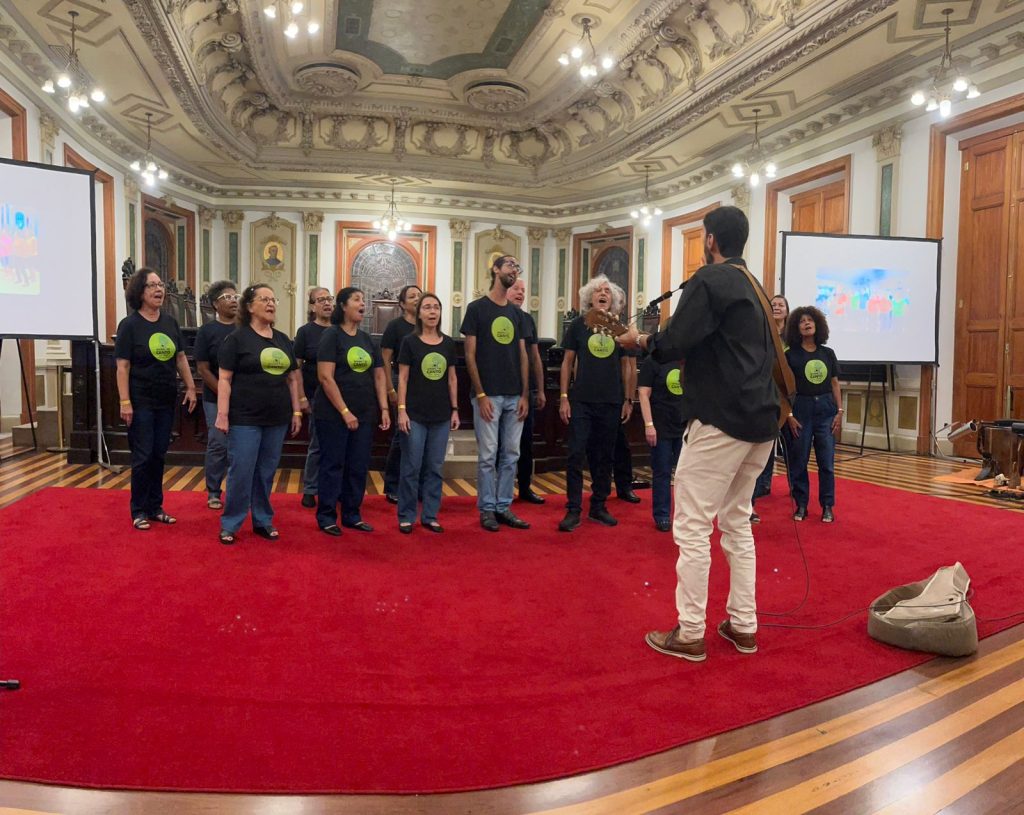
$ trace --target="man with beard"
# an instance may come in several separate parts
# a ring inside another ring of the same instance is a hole
[[[667,329],[651,335],[637,333],[635,327],[618,339],[626,345],[639,344],[658,364],[684,359],[683,417],[688,423],[675,475],[675,512],[672,532],[679,549],[676,597],[678,623],[671,631],[650,631],[645,638],[649,646],[662,653],[698,663],[706,658],[704,640],[709,571],[711,562],[710,537],[716,516],[730,570],[730,591],[727,603],[728,618],[719,624],[718,633],[744,654],[756,653],[755,552],[750,520],[752,490],[778,432],[779,396],[771,374],[777,357],[775,328],[766,314],[767,300],[740,257],[749,233],[748,220],[740,209],[725,205],[709,212],[704,219],[706,264],[689,280]]]
[[[465,362],[471,380],[474,427],[478,449],[477,485],[481,527],[488,531],[497,532],[501,523],[522,530],[530,525],[512,513],[513,486],[523,424],[529,410],[528,359],[520,309],[509,302],[507,293],[518,277],[520,268],[516,258],[509,254],[496,257],[490,269],[491,285],[488,294],[469,304],[460,329],[465,337]]]
[[[611,489],[612,457],[619,423],[628,420],[633,406],[626,389],[630,384],[627,361],[620,347],[609,337],[586,326],[585,315],[592,307],[609,311],[614,300],[611,285],[606,275],[597,275],[580,289],[579,298],[581,314],[566,327],[562,345],[564,353],[560,376],[560,419],[569,426],[566,514],[558,527],[559,531],[572,532],[581,522],[584,458],[588,461],[593,484],[588,518],[610,527],[618,524],[605,505]],[[570,377],[574,381],[570,390]]]

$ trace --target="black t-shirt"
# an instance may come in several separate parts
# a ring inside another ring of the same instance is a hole
[[[533,361],[529,361],[532,355],[531,346],[538,345],[538,334],[535,322],[532,316],[527,312],[521,310],[520,319],[528,357],[528,369],[531,373],[528,377],[529,382],[529,386],[531,393],[536,393],[535,380],[532,370]]]
[[[411,420],[421,424],[447,422],[451,416],[451,404],[448,389],[448,371],[456,362],[455,342],[449,337],[443,334],[441,343],[434,345],[427,344],[418,336],[413,334],[406,337],[402,343],[397,359],[398,364],[409,366],[405,404],[407,414]]]
[[[659,439],[673,439],[682,437],[685,427],[682,399],[683,392],[681,367],[679,361],[660,363],[648,356],[641,365],[637,379],[638,387],[652,388],[650,399],[652,420]]]
[[[767,319],[757,293],[742,270],[732,264],[743,264],[742,258],[729,258],[726,263],[703,266],[690,278],[668,327],[648,340],[648,347],[654,359],[664,362],[685,359],[683,404],[684,418],[700,420],[741,441],[763,442],[773,440],[778,434],[779,400],[772,374],[775,351],[772,335],[776,326]]]
[[[817,395],[832,393],[832,378],[839,378],[839,368],[836,356],[832,348],[819,344],[814,352],[808,352],[800,345],[786,350],[786,358],[794,374],[798,395]]]
[[[176,356],[183,348],[179,324],[171,317],[161,312],[156,321],[150,321],[137,312],[133,312],[118,324],[115,341],[115,358],[128,360],[131,364],[129,379],[129,395],[134,408],[157,409],[171,407],[175,400],[177,389]]]
[[[370,336],[360,329],[352,337],[338,326],[333,325],[322,334],[317,355],[318,362],[335,362],[334,379],[340,391],[345,405],[361,423],[373,420],[377,407],[374,382],[374,368],[383,367],[381,357]],[[314,418],[342,422],[343,418],[330,402],[322,387],[317,391],[314,403]]]
[[[233,323],[222,323],[216,320],[204,324],[198,329],[193,350],[193,355],[196,362],[208,362],[212,375],[216,380],[219,372],[218,357],[219,349],[224,339],[238,327]],[[203,400],[207,402],[217,402],[217,394],[204,383],[203,388]]]
[[[248,324],[240,327],[223,340],[218,353],[219,368],[232,372],[229,420],[230,424],[256,426],[277,426],[289,423],[293,412],[287,374],[297,368],[292,343],[283,332],[274,330],[271,338],[260,336]]]
[[[415,323],[410,323],[401,316],[390,321],[386,327],[380,341],[380,349],[390,349],[392,353],[392,366],[391,375],[393,384],[397,384],[398,368],[397,359],[403,340],[415,331]]]
[[[304,394],[308,400],[312,400],[318,387],[317,362],[319,343],[328,326],[319,325],[315,322],[307,322],[298,329],[294,341],[294,353],[297,360],[302,360],[301,367],[303,382]]]
[[[521,377],[521,361],[519,341],[525,339],[521,321],[522,310],[511,304],[500,306],[494,303],[487,295],[469,304],[460,329],[463,335],[476,337],[476,363],[483,392],[489,395],[521,395],[523,391]]]
[[[562,343],[563,349],[576,353],[576,368],[575,379],[569,392],[571,401],[607,404],[611,403],[620,404],[625,400],[621,370],[622,349],[612,337],[593,331],[586,325],[584,316],[574,319],[566,329]]]

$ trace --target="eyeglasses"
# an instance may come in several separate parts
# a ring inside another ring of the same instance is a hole
[[[152,282],[150,283],[146,283],[145,286],[146,289],[165,289],[167,285],[163,282]]]
[[[218,301],[223,300],[229,302],[234,302],[239,301],[240,297],[237,293],[233,294],[229,293],[225,293],[220,295],[215,299]]]
[[[271,296],[261,296],[253,299],[257,302],[265,304],[277,304],[281,301],[279,298]]]
[[[512,266],[517,272],[521,270],[521,266],[517,262],[513,260],[507,260],[502,263],[502,266]]]
[[[332,296],[320,296],[315,299],[315,304],[321,304],[334,303],[336,299]]]

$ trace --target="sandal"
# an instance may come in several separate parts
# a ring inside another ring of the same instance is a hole
[[[208,497],[207,507],[212,510],[219,510],[223,509],[223,504],[220,498],[215,496]]]
[[[134,519],[133,520],[133,527],[138,530],[143,531],[148,531],[151,527],[148,519],[144,517],[139,517]]]
[[[150,516],[149,520],[150,520],[169,525],[177,522],[175,518],[162,511],[158,513]]]
[[[432,521],[428,522],[423,522],[422,525],[427,529],[432,532],[437,533],[442,533],[444,530],[442,526],[436,521]]]
[[[228,545],[234,544],[235,540],[235,535],[227,530],[221,529],[219,533],[219,541],[221,544]]]
[[[269,540],[277,540],[279,537],[279,532],[274,526],[266,526],[264,527],[253,527],[253,532],[259,536]]]
[[[413,526],[411,522],[401,522],[398,526],[400,532],[404,534],[411,534]]]

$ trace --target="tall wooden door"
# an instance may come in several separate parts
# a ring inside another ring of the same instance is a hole
[[[954,420],[991,420],[1008,416],[1024,417],[1024,288],[1018,282],[1024,270],[1024,214],[1021,210],[1024,205],[1024,130],[1005,130],[961,142],[962,160],[954,357]],[[968,438],[956,443],[953,451],[959,455],[976,455],[974,439]]]
[[[702,226],[682,231],[683,255],[683,281],[688,280],[700,268],[705,264],[704,245],[704,231]]]
[[[834,182],[791,196],[792,216],[792,230],[798,232],[826,233],[831,234],[845,234],[847,230],[847,211],[846,188],[844,182]]]

